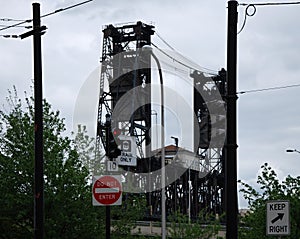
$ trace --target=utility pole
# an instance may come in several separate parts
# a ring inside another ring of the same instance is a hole
[[[46,27],[40,25],[40,3],[33,3],[33,30],[20,35],[20,38],[23,39],[33,35],[33,49],[34,71],[34,116],[35,146],[35,158],[34,181],[34,239],[43,239],[44,235],[44,170],[43,147],[43,107],[42,102],[43,98],[42,89],[42,68],[41,39],[41,35],[45,33]]]
[[[226,219],[226,239],[238,239],[238,213],[237,190],[237,119],[236,107],[237,103],[237,96],[236,92],[237,84],[237,15],[238,15],[237,11],[238,1],[230,0],[228,3],[228,21],[227,56],[227,85],[228,89],[227,94],[227,138],[225,150],[225,187]]]
[[[42,101],[43,97],[42,90],[42,65],[41,50],[40,9],[40,5],[37,3],[33,3],[33,30],[34,62],[34,93],[35,115],[35,176],[35,208],[34,215],[35,219],[34,224],[35,230],[35,239],[42,239],[44,236],[44,183],[43,179],[44,171],[43,146],[43,110]]]

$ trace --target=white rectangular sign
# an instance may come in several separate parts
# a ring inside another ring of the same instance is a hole
[[[117,172],[118,170],[118,163],[115,161],[107,161],[107,171],[110,172]]]
[[[121,154],[116,160],[117,164],[121,166],[135,166],[137,165],[136,154],[136,144],[135,137],[131,136],[119,135],[121,150]]]
[[[266,234],[269,235],[288,235],[290,234],[290,230],[289,209],[289,201],[285,200],[277,200],[275,201],[268,201],[266,206],[267,206],[266,230]]]

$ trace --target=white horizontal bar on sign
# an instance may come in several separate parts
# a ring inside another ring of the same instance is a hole
[[[96,188],[95,191],[95,193],[104,193],[102,194],[107,193],[117,193],[119,192],[119,188]]]

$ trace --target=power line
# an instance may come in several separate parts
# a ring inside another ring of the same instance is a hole
[[[159,51],[168,57],[175,62],[176,62],[181,65],[191,70],[194,70],[199,71],[199,69],[197,69],[177,59],[161,49],[153,43],[151,43],[154,47],[158,49],[158,51]],[[212,70],[209,70],[205,68],[200,66],[202,68],[206,70],[208,71],[206,71],[200,70],[204,73],[206,73],[213,76],[217,75],[216,73],[212,73]],[[182,56],[180,53],[176,52],[177,53],[181,55]]]
[[[243,23],[241,28],[238,32],[237,34],[241,33],[244,28],[246,24],[247,17],[251,17],[254,16],[257,10],[256,11],[256,6],[275,6],[292,5],[299,5],[300,3],[300,2],[274,2],[272,3],[240,3],[239,5],[243,6],[247,6],[245,10],[245,15]],[[253,10],[254,11],[250,13],[249,10],[251,7]]]
[[[250,4],[246,7],[245,11],[245,15],[243,23],[241,29],[236,33],[239,34],[243,30],[246,24],[247,17],[251,17],[255,15],[256,11],[256,9],[254,5]],[[252,13],[249,13],[248,11],[251,6],[253,9],[254,9]]]
[[[58,9],[52,12],[41,16],[41,18],[43,18],[57,13],[71,9],[82,5],[93,1],[94,0],[86,0],[88,1],[81,2],[70,6],[65,8]]]
[[[248,90],[237,92],[237,94],[253,93],[258,92],[266,91],[277,90],[289,88],[300,87],[300,84],[293,84],[295,85],[291,85],[281,86],[273,87],[258,89]]]
[[[272,5],[270,6],[274,5],[272,6],[281,5],[295,5],[300,4],[300,2],[274,2],[272,3],[239,3],[239,5],[244,6],[252,5],[259,6],[269,6]]]
[[[25,20],[21,22],[11,25],[1,28],[0,31],[1,31],[11,28],[20,26],[20,25],[25,23],[29,23],[33,20],[31,19],[27,20]]]
[[[171,45],[160,36],[161,35],[157,33],[159,32],[155,31],[155,33],[161,41],[167,45],[171,50],[176,51]]]
[[[16,26],[16,27],[29,29],[33,27],[31,26]],[[1,24],[0,23],[0,27],[7,27],[7,25]]]
[[[20,22],[25,20],[16,19],[8,18],[0,18],[0,21],[7,21],[5,22],[9,21]]]
[[[41,18],[43,18],[60,12],[74,8],[80,6],[89,2],[91,2],[94,0],[88,0],[70,6],[65,8],[58,9],[54,11],[47,14],[41,16]],[[25,23],[29,23],[32,22],[33,19],[30,19],[26,20],[20,20],[21,21],[20,22],[4,27],[0,29],[0,31],[2,31],[10,28],[17,27]],[[1,18],[4,19],[8,19],[13,20],[15,19],[5,18]],[[15,21],[19,21],[19,20],[15,20]]]
[[[9,38],[20,38],[20,36],[18,35],[0,35],[0,37]]]
[[[188,68],[189,69],[195,70],[194,68],[178,60],[171,56],[167,53],[158,47],[154,44],[153,43],[151,44],[164,54],[171,59]],[[189,61],[191,61],[192,60],[188,59],[185,57],[174,48],[165,40],[159,35],[157,31],[155,31],[156,34],[162,42],[166,45],[173,51],[179,55],[185,58]],[[202,69],[206,71],[205,73],[212,75],[217,75],[217,71],[204,67],[200,66]]]

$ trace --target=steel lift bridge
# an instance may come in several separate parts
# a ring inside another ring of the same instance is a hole
[[[151,38],[155,34],[154,26],[138,22],[130,24],[118,25],[107,25],[103,30],[103,40],[101,64],[99,104],[97,118],[96,152],[99,152],[102,144],[109,159],[113,161],[116,150],[114,146],[118,144],[120,136],[133,136],[137,149],[137,159],[135,165],[126,164],[121,166],[124,183],[126,190],[146,195],[148,207],[145,218],[150,220],[159,219],[161,214],[161,176],[150,173],[161,168],[161,149],[151,150],[151,115],[152,109],[151,96],[151,54],[143,47],[152,45]],[[226,91],[226,72],[223,68],[219,73],[211,77],[206,76],[201,72],[193,69],[189,77],[194,86],[194,114],[198,116],[194,123],[198,130],[194,134],[194,152],[185,152],[187,157],[173,168],[175,176],[179,168],[184,168],[184,173],[166,187],[166,207],[167,215],[172,215],[176,210],[196,219],[200,211],[221,215],[224,211],[224,157],[222,140],[218,139],[224,137],[225,131],[225,118],[224,111],[220,114],[210,114],[210,108],[226,107],[225,97]],[[177,160],[178,151],[186,151],[178,146],[178,138],[175,145],[165,146],[165,165],[171,164]],[[221,93],[221,99],[214,98],[214,90]],[[193,162],[189,163],[189,154],[195,154]],[[110,140],[112,135],[115,140]]]

